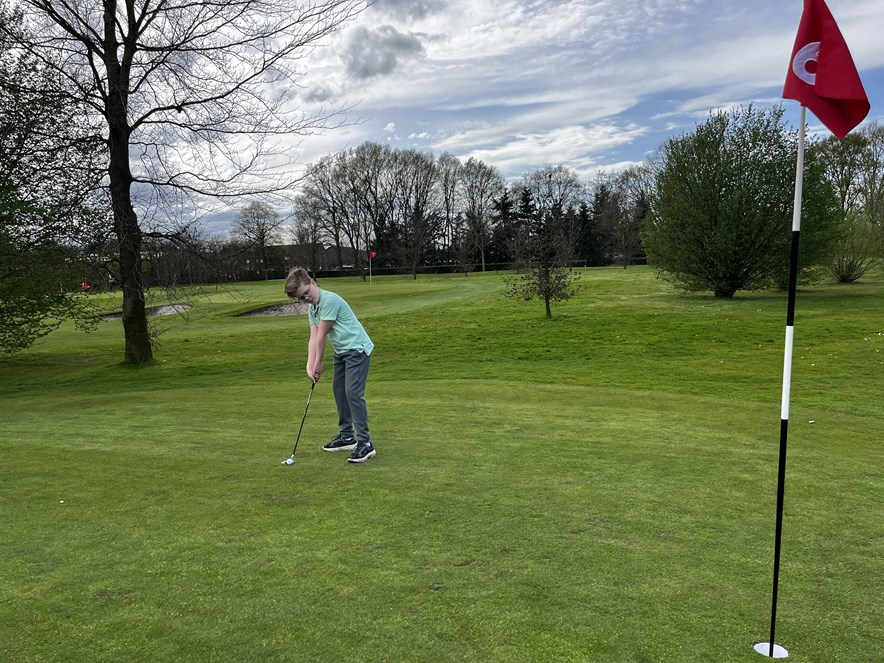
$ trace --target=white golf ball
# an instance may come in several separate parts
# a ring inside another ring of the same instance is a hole
[[[59,502],[60,504],[64,504],[64,500],[60,500]]]

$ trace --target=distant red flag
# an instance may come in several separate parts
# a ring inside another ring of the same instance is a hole
[[[839,138],[843,138],[865,118],[870,109],[869,101],[846,43],[829,9],[823,0],[804,0],[804,7],[792,54],[782,97],[796,100],[811,110],[824,125]]]
[[[369,253],[369,257],[372,258],[372,259],[377,257],[377,253],[374,251],[370,251]]]

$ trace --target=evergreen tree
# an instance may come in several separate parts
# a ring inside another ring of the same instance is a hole
[[[492,238],[490,248],[490,258],[492,262],[504,263],[513,261],[513,254],[512,250],[516,229],[515,223],[516,219],[515,203],[511,197],[509,188],[505,188],[499,198],[495,199],[493,203],[492,228]]]

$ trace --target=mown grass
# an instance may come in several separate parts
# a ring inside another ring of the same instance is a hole
[[[768,636],[785,299],[781,293],[749,293],[729,302],[674,292],[645,268],[585,270],[581,293],[545,319],[541,305],[506,301],[500,275],[374,278],[372,286],[346,278],[322,284],[349,299],[376,343],[368,396],[378,457],[360,467],[318,449],[334,432],[336,418],[329,381],[322,380],[314,396],[294,467],[278,465],[290,453],[309,387],[304,371],[307,324],[303,317],[236,318],[236,313],[283,301],[279,281],[190,293],[191,316],[163,318],[156,365],[138,369],[120,366],[122,338],[118,320],[87,336],[63,328],[26,353],[0,360],[1,537],[0,654],[9,661],[755,661],[752,644]],[[884,634],[883,487],[884,275],[853,286],[815,286],[799,292],[778,637],[796,661],[879,661]]]

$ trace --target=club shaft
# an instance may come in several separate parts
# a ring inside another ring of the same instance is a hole
[[[307,402],[295,443],[292,454],[292,458],[294,458],[300,438],[306,419],[313,391],[315,387],[315,382],[312,382],[308,396]]]

